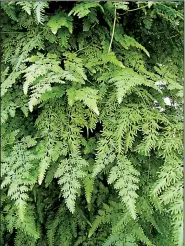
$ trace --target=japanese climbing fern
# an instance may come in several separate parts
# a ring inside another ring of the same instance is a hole
[[[1,155],[2,159],[1,170],[1,213],[1,245],[59,246],[107,246],[112,245],[137,246],[183,246],[183,230],[183,125],[183,2],[114,2],[110,1],[90,2],[59,2],[17,2],[13,1],[1,3],[2,50],[1,75]],[[167,106],[166,97],[171,102]]]

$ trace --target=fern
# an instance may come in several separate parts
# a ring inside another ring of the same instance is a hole
[[[86,3],[82,2],[84,3],[80,3],[73,8],[69,13],[69,16],[73,14],[73,15],[77,15],[79,17],[77,18],[82,18],[90,13],[90,9],[93,8],[99,7],[103,12],[103,8],[102,7],[98,2]]]
[[[60,246],[80,245],[85,246],[115,245],[183,246],[183,170],[182,166],[183,152],[183,78],[183,2],[83,2],[15,2],[1,3],[2,49],[2,80],[1,89],[2,95],[1,114],[2,171],[1,175],[2,199],[2,220],[1,245]]]
[[[37,22],[43,24],[44,20],[45,20],[44,16],[45,8],[49,7],[47,2],[38,2],[34,3],[30,2],[17,2],[16,4],[21,6],[24,11],[28,13],[28,15],[31,15],[32,10],[35,10],[35,14],[36,16]]]
[[[126,158],[122,157],[123,158],[119,158],[117,162],[117,166],[113,167],[110,172],[109,178],[108,179],[108,183],[112,184],[113,182],[114,184],[115,189],[119,190],[119,196],[121,197],[122,203],[123,201],[126,205],[131,214],[134,219],[136,218],[135,205],[135,200],[137,197],[136,191],[137,187],[137,184],[139,180],[137,177],[139,175],[138,171],[134,170],[131,164]]]
[[[123,98],[126,94],[131,92],[133,87],[140,85],[150,86],[151,87],[157,90],[159,90],[153,83],[152,81],[148,81],[143,78],[143,76],[140,76],[130,69],[124,69],[122,73],[119,75],[111,79],[110,82],[115,82],[115,84],[117,88],[117,95],[118,103],[121,103],[123,99]],[[124,82],[125,80],[125,84]]]
[[[44,12],[45,12],[45,8],[49,7],[48,6],[48,3],[46,2],[38,2],[40,3],[36,3],[34,6],[35,10],[38,23],[44,24],[43,23],[45,19]]]
[[[38,183],[41,185],[47,170],[51,163],[57,160],[62,154],[65,155],[67,154],[67,143],[64,142],[62,143],[60,138],[58,138],[58,134],[63,131],[64,128],[66,123],[65,118],[62,119],[62,114],[59,122],[58,115],[57,115],[60,109],[60,104],[58,104],[58,108],[56,105],[56,110],[57,111],[53,112],[53,107],[52,105],[48,106],[47,110],[43,110],[42,114],[40,116],[36,121],[36,125],[41,132],[40,136],[44,137],[43,141],[40,141],[39,145],[37,147],[37,153],[40,160],[38,178]],[[52,124],[54,123],[55,121],[59,128],[56,128],[56,126]],[[48,122],[47,123],[42,119],[46,119],[44,118],[48,118]],[[63,122],[63,125],[61,125],[61,122]],[[59,153],[60,150],[60,155]]]
[[[73,88],[69,88],[71,89],[67,90],[68,98],[68,102],[71,107],[73,105],[75,101],[82,100],[83,100],[84,104],[86,105],[93,111],[98,115],[99,115],[99,111],[97,106],[97,102],[96,102],[98,98],[97,93],[97,91],[91,88],[87,88],[87,87],[82,89],[76,90]]]
[[[93,191],[93,187],[94,181],[90,175],[87,175],[84,180],[84,184],[86,199],[88,204],[92,203],[91,202],[92,194]]]
[[[36,158],[35,155],[26,149],[35,145],[36,142],[28,136],[22,139],[22,141],[15,146],[14,145],[12,149],[11,156],[9,153],[9,157],[6,157],[6,161],[3,160],[2,173],[3,180],[2,184],[2,188],[8,186],[8,191],[7,196],[11,198],[15,203],[18,219],[18,226],[24,229],[28,233],[35,229],[28,228],[32,225],[29,225],[24,228],[26,221],[30,218],[26,214],[26,209],[27,205],[26,202],[29,198],[27,193],[31,187],[32,188],[35,183],[36,179],[36,167],[34,167],[34,162]],[[29,219],[33,220],[33,216]],[[36,239],[39,238],[37,234]]]
[[[61,161],[59,166],[55,174],[55,177],[60,179],[59,180],[58,182],[62,187],[61,191],[62,190],[66,203],[67,206],[72,213],[74,213],[75,209],[75,204],[76,196],[80,187],[80,183],[79,180],[83,178],[85,175],[85,171],[84,173],[83,168],[87,166],[87,162],[79,157],[75,155],[72,155],[69,159],[65,159]]]
[[[57,14],[53,16],[52,16],[48,23],[48,26],[52,29],[50,30],[54,33],[52,34],[56,34],[59,28],[63,27],[61,26],[68,28],[69,32],[72,33],[72,18],[66,15],[68,14],[61,12]]]
[[[145,52],[145,54],[149,57],[150,57],[149,52],[139,43],[132,37],[125,35],[123,36],[121,35],[122,31],[120,26],[118,26],[115,32],[115,39],[123,48],[127,50],[128,49],[131,47],[135,47]]]
[[[51,83],[66,83],[61,79],[65,78],[61,68],[58,65],[59,63],[60,62],[54,59],[58,58],[54,55],[48,55],[48,58],[43,61],[43,55],[39,54],[37,55],[39,56],[33,56],[27,61],[34,62],[36,63],[27,68],[24,72],[26,73],[25,76],[26,80],[24,84],[23,91],[24,89],[24,94],[27,94],[30,84],[33,84],[31,88],[32,90],[32,94],[29,103],[29,107],[30,111],[33,111],[33,106],[37,105],[42,94],[46,92],[51,90]]]

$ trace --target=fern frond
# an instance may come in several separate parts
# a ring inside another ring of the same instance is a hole
[[[31,97],[29,101],[29,107],[30,111],[33,111],[33,107],[39,103],[40,98],[44,93],[52,90],[51,84],[55,83],[59,83],[64,84],[64,80],[63,80],[65,76],[63,70],[59,65],[59,60],[57,60],[57,56],[56,55],[48,54],[46,58],[44,60],[44,56],[41,54],[36,55],[38,56],[33,56],[27,60],[33,63],[32,65],[24,70],[25,74],[25,78],[26,80],[23,86],[24,94],[28,94],[28,89],[31,84],[31,91],[32,89]]]
[[[133,168],[130,161],[124,157],[120,157],[117,161],[117,165],[112,168],[109,175],[108,182],[110,184],[114,183],[114,187],[119,191],[119,195],[121,199],[121,201],[125,204],[127,208],[130,212],[133,218],[136,219],[135,204],[137,196],[136,191],[138,187],[137,183],[139,182],[138,175],[139,177],[139,172]]]
[[[103,9],[101,5],[97,2],[93,2],[89,3],[88,2],[84,2],[82,3],[77,4],[74,8],[73,6],[73,8],[69,13],[68,15],[70,16],[71,15],[77,15],[79,19],[80,18],[84,18],[83,17],[88,15],[89,14],[91,10],[89,9],[99,7],[103,13]]]
[[[68,100],[69,105],[71,106],[73,105],[75,101],[82,100],[83,100],[84,104],[86,105],[93,111],[98,115],[99,115],[99,111],[97,105],[97,100],[98,98],[97,93],[98,91],[94,89],[86,87],[87,88],[84,88],[77,90],[73,88],[71,88],[67,90]]]
[[[136,73],[131,69],[129,68],[125,68],[120,74],[113,78],[108,82],[112,83],[113,81],[117,89],[117,95],[118,103],[121,103],[126,94],[131,93],[133,88],[139,85],[142,85],[154,88],[156,90],[160,91],[158,87],[151,81],[147,80],[142,76]]]
[[[55,178],[59,178],[58,182],[61,187],[62,193],[63,191],[63,196],[65,199],[66,204],[69,210],[73,213],[74,213],[75,209],[75,204],[76,196],[80,187],[81,187],[80,182],[79,182],[82,177],[85,177],[85,173],[82,169],[88,165],[88,163],[87,162],[78,156],[74,155],[72,155],[69,159],[65,159],[61,161],[55,174]]]
[[[93,189],[94,181],[91,176],[92,175],[86,175],[85,179],[84,180],[84,184],[86,199],[88,204],[92,203],[91,202],[92,195]]]
[[[51,17],[50,20],[49,20],[47,25],[50,27],[53,34],[56,34],[59,28],[64,27],[68,28],[69,32],[72,33],[72,27],[73,29],[72,22],[72,18],[65,13],[63,12],[61,12]]]
[[[101,139],[99,142],[98,147],[98,153],[97,153],[95,165],[93,171],[93,178],[97,176],[108,164],[113,162],[114,161],[116,156],[114,152],[113,143],[112,139],[108,138]]]
[[[19,218],[22,222],[24,220],[25,214],[26,200],[28,200],[28,196],[27,193],[35,183],[36,179],[34,175],[32,176],[29,174],[34,172],[35,167],[34,166],[34,162],[37,158],[31,151],[27,149],[29,145],[28,139],[24,138],[23,138],[21,143],[15,145],[12,149],[11,155],[7,156],[6,155],[5,161],[2,166],[2,175],[3,179],[2,184],[2,188],[8,186],[8,196],[13,200],[14,200],[16,205],[19,212]],[[37,143],[35,141],[31,141],[31,146],[33,146]]]
[[[44,16],[45,8],[49,7],[47,2],[35,2],[37,3],[29,2],[17,2],[16,4],[21,6],[24,11],[27,12],[28,15],[31,15],[32,10],[36,10],[35,11],[37,22],[43,24],[44,20],[45,20]]]
[[[34,4],[34,6],[36,14],[37,22],[43,24],[43,23],[45,19],[45,14],[44,16],[45,10],[45,8],[48,8],[48,3],[46,2],[38,2]]]

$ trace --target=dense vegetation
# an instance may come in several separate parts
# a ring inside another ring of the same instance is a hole
[[[5,2],[1,4],[2,54],[1,69],[2,73],[1,92],[2,99],[1,110],[1,156],[2,160],[1,171],[1,245],[30,246],[107,246],[111,245],[122,246],[183,246],[183,240],[183,84],[183,2],[74,2],[24,2]],[[170,103],[166,104],[167,98]]]

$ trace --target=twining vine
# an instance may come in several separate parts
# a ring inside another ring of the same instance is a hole
[[[1,82],[1,220],[1,245],[60,246],[107,246],[112,245],[137,246],[183,246],[183,81],[183,2],[114,2],[110,1],[52,2],[19,2],[1,2],[2,49]]]

